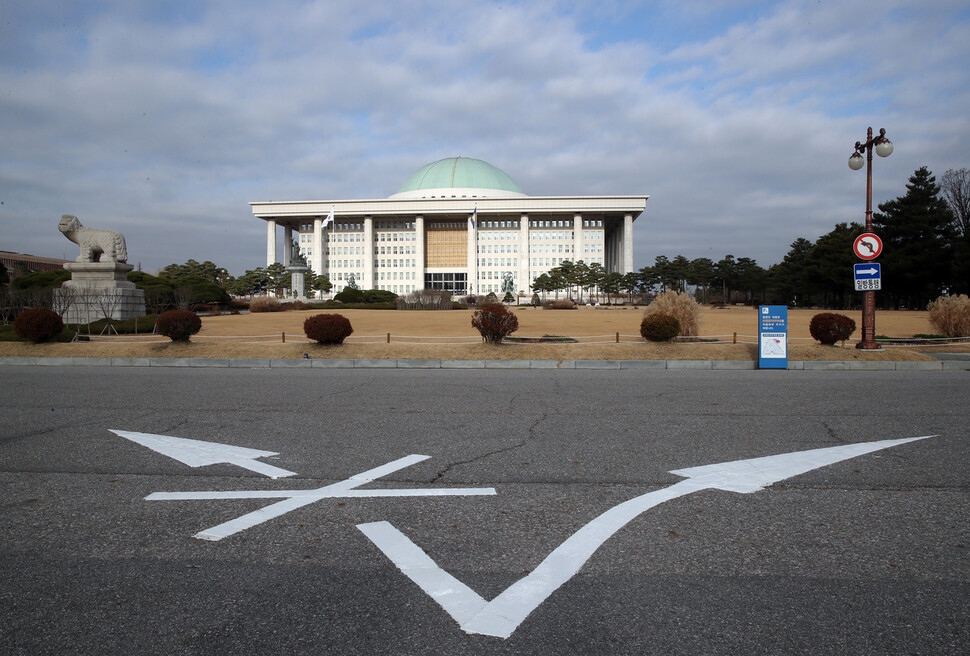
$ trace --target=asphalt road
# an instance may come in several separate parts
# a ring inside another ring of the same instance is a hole
[[[3,367],[0,381],[0,654],[970,654],[970,492],[970,375],[966,372],[281,370]],[[388,522],[426,558],[410,574],[447,573],[487,601],[536,569],[547,555],[605,510],[683,480],[671,470],[847,444],[937,435],[810,470],[753,493],[708,489],[657,504],[617,529],[575,574],[528,613],[507,638],[469,633],[358,527]],[[432,456],[355,488],[360,490],[494,488],[495,495],[325,497],[212,542],[193,535],[270,505],[280,499],[146,500],[155,492],[314,490],[411,454]],[[274,480],[230,463],[194,468],[110,432],[113,428],[279,452],[258,460],[298,474]]]

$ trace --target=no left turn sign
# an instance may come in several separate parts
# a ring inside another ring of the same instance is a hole
[[[874,233],[864,233],[855,238],[853,245],[853,250],[856,256],[863,260],[872,260],[876,258],[880,255],[883,248],[883,244],[880,238]]]

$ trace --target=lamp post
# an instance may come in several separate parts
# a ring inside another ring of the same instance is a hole
[[[885,129],[881,128],[877,137],[873,137],[873,129],[869,127],[867,133],[867,140],[863,142],[856,142],[854,153],[849,157],[848,165],[853,170],[860,170],[865,163],[867,170],[865,232],[872,232],[872,156],[873,150],[881,157],[888,157],[893,151],[893,143],[885,137]],[[862,339],[855,348],[862,349],[880,349],[875,340],[875,290],[868,290],[863,292],[862,333]]]

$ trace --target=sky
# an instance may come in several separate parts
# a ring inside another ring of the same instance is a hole
[[[265,222],[253,217],[249,201],[385,198],[424,164],[453,155],[483,159],[507,172],[528,195],[642,194],[650,197],[634,228],[636,269],[652,264],[656,256],[751,257],[765,268],[780,261],[799,236],[813,241],[842,221],[864,222],[866,171],[850,171],[847,160],[868,127],[885,128],[896,149],[891,157],[873,162],[873,203],[904,196],[907,179],[922,165],[938,175],[970,164],[970,3],[938,0],[636,1],[602,0],[505,2],[441,0],[297,1],[0,0],[0,250],[74,259],[78,249],[56,230],[61,214],[74,214],[88,227],[118,230],[126,236],[130,262],[151,273],[171,263],[211,260],[236,275],[265,264]]]

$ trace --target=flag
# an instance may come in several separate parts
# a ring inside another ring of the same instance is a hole
[[[473,229],[476,228],[477,209],[477,205],[474,209],[472,214],[470,218],[471,225]]]
[[[333,222],[334,216],[334,211],[332,207],[328,215],[322,224],[322,228],[326,228],[327,226]]]

